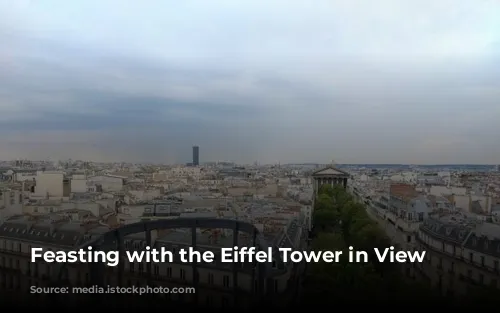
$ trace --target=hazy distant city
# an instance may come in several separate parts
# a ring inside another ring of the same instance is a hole
[[[341,186],[366,207],[366,215],[379,225],[392,244],[406,250],[424,249],[428,252],[425,263],[401,269],[408,279],[428,282],[444,295],[464,295],[473,286],[482,285],[500,288],[498,281],[500,242],[500,166],[455,165],[431,166],[407,165],[370,165],[306,164],[240,165],[229,162],[203,162],[203,146],[193,146],[191,159],[184,165],[137,164],[125,163],[98,163],[74,160],[52,162],[21,160],[3,162],[1,169],[0,239],[3,249],[1,267],[15,270],[2,275],[1,285],[7,289],[25,289],[35,278],[40,283],[56,280],[61,270],[29,262],[29,248],[35,246],[53,250],[65,250],[85,246],[109,232],[126,226],[162,220],[185,219],[199,220],[216,219],[250,223],[260,232],[268,245],[275,247],[288,247],[299,250],[307,249],[315,222],[315,201],[319,188],[324,185]],[[205,269],[195,281],[191,273],[191,264],[174,263],[154,264],[149,273],[155,283],[164,286],[197,286],[197,297],[202,297],[210,306],[219,307],[237,304],[227,293],[237,283],[231,271],[232,264],[223,263]],[[139,232],[124,236],[124,244],[127,249],[140,249],[147,245],[175,250],[193,245],[192,238],[196,235],[196,244],[210,250],[234,245],[233,230],[200,226],[195,235],[187,228],[175,228],[155,231],[154,236],[147,240],[140,225]],[[287,303],[300,299],[297,282],[302,281],[307,266],[298,269],[292,263],[272,266],[274,298]],[[121,278],[107,275],[101,277],[107,283],[131,286],[143,284],[147,270],[144,264],[125,264]],[[92,283],[92,274],[79,267],[65,269],[65,278],[68,284],[82,286]],[[254,288],[252,284],[240,279],[238,287],[249,292]],[[250,264],[239,269],[241,275],[251,275]],[[237,240],[242,244],[249,244],[249,235],[240,235]],[[443,278],[443,267],[449,277],[462,277],[457,281]],[[254,298],[242,302],[240,294],[238,304],[243,306]],[[195,301],[190,296],[175,301]],[[221,288],[221,294],[214,294],[214,288]]]

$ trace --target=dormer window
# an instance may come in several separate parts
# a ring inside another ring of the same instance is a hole
[[[477,238],[474,237],[472,240],[472,243],[474,246],[477,245]]]
[[[489,243],[487,239],[485,239],[484,244],[484,249],[488,249]]]

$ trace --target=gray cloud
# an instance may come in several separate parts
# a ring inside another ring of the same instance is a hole
[[[237,7],[221,0],[208,5],[198,2],[170,3],[170,8],[158,1],[156,11],[134,1],[107,2],[77,1],[60,6],[53,2],[0,2],[0,79],[0,158],[77,158],[113,160],[188,162],[191,144],[201,145],[202,160],[231,160],[243,162],[327,162],[332,159],[346,163],[500,163],[498,142],[500,109],[500,71],[499,34],[494,32],[500,6],[487,1],[478,5],[476,0],[449,7],[449,1],[430,1],[427,11],[420,1],[381,1],[377,7],[366,8],[367,1],[318,1],[313,4],[283,2],[276,0],[263,5],[260,1],[242,2]],[[119,4],[122,10],[110,10]]]

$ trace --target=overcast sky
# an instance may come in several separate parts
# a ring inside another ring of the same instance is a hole
[[[258,161],[262,163],[290,162],[387,163],[500,163],[500,2],[496,0],[213,0],[71,0],[0,0],[0,158],[120,160],[189,163],[192,145],[200,145],[200,161],[229,160],[244,163]]]

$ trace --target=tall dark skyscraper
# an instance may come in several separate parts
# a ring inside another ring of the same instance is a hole
[[[197,146],[193,146],[192,157],[192,162],[194,166],[198,166],[199,164],[199,147]]]

